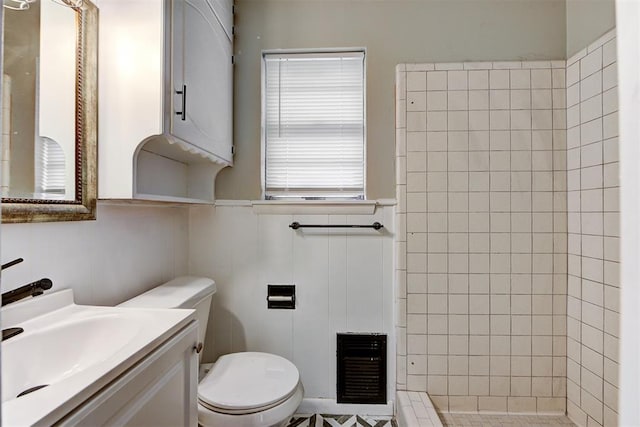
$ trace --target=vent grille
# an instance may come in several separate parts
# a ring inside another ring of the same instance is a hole
[[[376,334],[337,334],[337,403],[369,404],[386,404],[386,335]]]

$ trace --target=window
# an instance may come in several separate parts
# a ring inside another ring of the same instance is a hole
[[[302,53],[263,53],[263,118],[262,126],[263,148],[263,190],[266,199],[300,198],[315,199],[349,198],[363,199],[365,192],[365,84],[364,51],[346,51],[342,52]]]
[[[55,141],[46,137],[39,137],[36,146],[35,166],[36,182],[36,192],[41,193],[50,193],[65,194],[65,156],[62,147]]]

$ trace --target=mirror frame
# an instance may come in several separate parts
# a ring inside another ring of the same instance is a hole
[[[76,195],[75,200],[58,200],[10,198],[1,198],[2,223],[17,223],[96,220],[97,190],[97,78],[98,9],[90,0],[84,0],[81,7],[75,8],[77,33],[76,64],[76,127],[75,156],[76,164],[75,179]]]

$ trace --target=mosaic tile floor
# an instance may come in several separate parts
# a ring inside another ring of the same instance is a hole
[[[285,426],[290,427],[398,427],[397,422],[390,417],[375,416],[377,417],[353,415],[338,415],[314,414],[312,415],[294,415]]]
[[[565,426],[570,427],[575,425],[565,416],[522,415],[494,415],[472,414],[440,414],[444,426],[467,427],[536,427]]]

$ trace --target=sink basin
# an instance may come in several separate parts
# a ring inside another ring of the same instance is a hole
[[[24,332],[2,342],[2,425],[14,425],[53,424],[82,403],[195,318],[192,310],[140,309],[112,307],[83,306],[74,304],[72,291],[65,290],[2,307],[2,327],[22,327]]]
[[[63,322],[31,333],[27,331],[5,342],[2,347],[2,366],[11,366],[10,370],[2,370],[2,402],[14,399],[21,393],[30,388],[42,385],[51,385],[105,360],[132,341],[137,335],[141,326],[128,317],[113,315],[100,315],[80,321]]]

